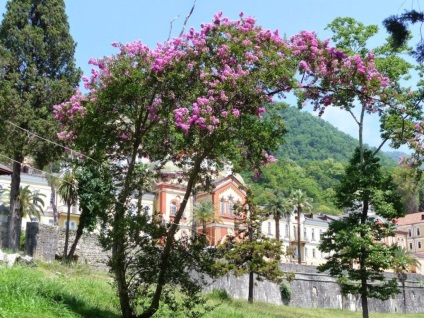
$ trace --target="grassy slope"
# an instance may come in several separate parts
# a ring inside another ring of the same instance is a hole
[[[57,264],[41,264],[36,268],[19,267],[9,268],[0,267],[0,318],[54,318],[58,317],[69,318],[73,317],[108,318],[116,318],[120,317],[118,300],[111,284],[111,279],[107,274],[95,273],[81,266],[68,268]],[[353,317],[361,317],[360,313],[334,310],[293,308],[262,303],[256,303],[249,306],[246,301],[224,300],[213,312],[207,313],[206,318],[269,318],[313,318],[324,317],[329,318],[342,317],[346,318]],[[424,314],[418,315],[380,314],[372,313],[370,317],[383,318],[408,317],[413,318],[424,317]],[[210,301],[216,304],[221,301],[212,296]]]

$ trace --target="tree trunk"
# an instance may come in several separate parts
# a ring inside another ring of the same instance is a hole
[[[301,233],[300,224],[301,226],[300,219],[300,215],[301,209],[302,208],[298,207],[297,212],[297,223],[298,227],[297,228],[297,237],[298,255],[298,264],[301,264],[301,236],[300,238]]]
[[[67,263],[68,260],[67,255],[68,248],[69,234],[70,216],[71,207],[69,203],[68,202],[67,220],[65,234],[65,239],[64,250],[63,254],[62,263]]]
[[[207,227],[206,226],[206,221],[204,220],[202,221],[203,227],[202,231],[204,236],[206,236]]]
[[[76,247],[83,233],[84,226],[82,225],[81,220],[80,222],[77,229],[75,238],[68,255],[67,258],[68,260],[72,260],[73,257],[76,249]]]
[[[362,290],[361,297],[362,313],[362,317],[365,318],[369,318],[368,301],[366,293],[362,292],[365,290],[365,292],[367,287],[366,284],[366,280],[364,279],[361,280]]]
[[[276,240],[279,241],[280,241],[280,222],[279,224],[280,219],[279,217],[275,217],[276,234]]]
[[[20,185],[21,163],[24,159],[22,154],[19,152],[14,152],[13,171],[11,179],[10,204],[10,208],[8,224],[8,228],[7,247],[14,252],[18,251],[20,244],[20,238],[22,222],[22,206],[20,200]]]
[[[165,278],[168,271],[169,262],[168,263],[171,252],[171,248],[174,241],[174,236],[178,229],[179,222],[185,209],[197,177],[200,170],[200,166],[204,158],[205,157],[201,156],[196,159],[194,164],[193,169],[188,181],[184,197],[172,224],[168,232],[164,249],[162,253],[161,261],[159,269],[159,273],[155,293],[152,299],[150,307],[143,312],[139,317],[142,318],[150,318],[155,314],[159,307],[160,298],[162,293],[163,287],[165,284]]]
[[[361,280],[361,294],[362,314],[363,318],[369,318],[368,302],[367,295],[368,297],[367,288],[367,280],[364,276]],[[362,246],[361,250],[359,262],[360,264],[360,269],[362,273],[366,272],[366,268],[365,263],[367,256],[367,252],[364,246],[363,248]],[[367,219],[368,213],[369,204],[366,198],[363,202],[363,207],[361,215],[361,224],[365,224]],[[363,235],[365,234],[361,233],[361,237],[365,236]]]
[[[51,202],[53,213],[53,219],[54,225],[58,225],[58,213],[56,203],[56,191],[53,185],[51,188],[52,195],[52,199]]]
[[[253,303],[254,295],[253,297],[254,285],[254,274],[251,270],[249,273],[249,278],[248,295],[248,303],[252,304]]]
[[[197,234],[197,226],[196,221],[194,217],[194,211],[192,211],[192,233],[192,240],[194,240],[196,238]],[[194,188],[193,193],[193,207],[195,206],[197,199],[197,192]]]

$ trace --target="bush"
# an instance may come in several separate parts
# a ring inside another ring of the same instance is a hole
[[[282,282],[280,285],[280,292],[281,298],[284,303],[289,302],[291,298],[291,291],[289,287],[286,283]]]
[[[226,290],[213,288],[213,289],[210,295],[212,297],[210,298],[217,299],[223,301],[231,301],[231,297],[230,296],[227,292]]]

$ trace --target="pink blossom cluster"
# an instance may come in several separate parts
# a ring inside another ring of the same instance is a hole
[[[303,31],[290,39],[292,51],[293,55],[300,60],[298,68],[301,78],[298,86],[303,89],[304,94],[303,99],[312,101],[316,109],[323,109],[327,106],[333,105],[338,106],[349,104],[356,98],[360,99],[363,104],[366,105],[368,111],[373,112],[381,111],[381,105],[387,101],[387,97],[385,93],[385,89],[388,85],[388,78],[381,75],[376,68],[374,60],[374,54],[370,51],[364,60],[358,55],[349,56],[329,45],[329,40],[323,41],[319,41],[316,36],[315,32]]]

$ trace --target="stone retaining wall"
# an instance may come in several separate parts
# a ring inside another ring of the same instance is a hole
[[[291,291],[291,299],[284,304],[296,307],[315,308],[329,308],[356,311],[361,311],[361,302],[359,297],[353,297],[352,295],[342,296],[336,280],[327,274],[317,274],[315,266],[309,266],[293,264],[282,264],[281,267],[284,272],[294,272],[295,276],[294,280],[286,283],[289,287]],[[381,301],[374,299],[369,299],[369,310],[379,312],[404,313],[420,313],[424,312],[424,277],[416,274],[408,274],[405,284],[405,293],[406,307],[404,306],[403,289],[399,282],[401,293],[386,301]],[[214,288],[224,290],[233,298],[242,299],[247,299],[248,295],[248,276],[236,277],[229,274],[218,279],[204,289],[211,292]],[[283,303],[280,292],[279,285],[265,281],[260,282],[256,280],[254,290],[254,299],[257,300],[282,305]],[[390,277],[394,274],[386,274]]]
[[[65,238],[65,229],[54,226],[45,225],[34,222],[27,222],[26,253],[33,256],[35,258],[48,262],[52,262],[57,256],[61,257],[63,253]],[[78,243],[75,254],[78,258],[78,263],[86,264],[93,268],[105,270],[107,269],[106,264],[110,257],[110,253],[103,250],[98,241],[98,235],[90,233],[92,234],[83,234]],[[69,250],[75,238],[76,231],[70,231],[69,240]]]
[[[295,278],[290,282],[286,283],[291,291],[291,298],[285,305],[310,308],[328,308],[361,311],[360,297],[342,296],[336,280],[325,273],[316,273],[316,267],[294,264],[282,264],[281,267],[284,272],[295,272]],[[404,290],[399,282],[401,293],[386,301],[381,301],[369,298],[369,311],[409,313],[424,313],[424,276],[413,274],[408,274]],[[63,255],[65,229],[31,222],[27,224],[27,241],[26,248],[27,254],[33,255],[35,258],[50,262],[54,260],[56,255]],[[97,235],[89,234],[82,237],[76,252],[78,256],[78,262],[87,264],[92,267],[104,270],[111,253],[103,251],[99,244]],[[214,281],[211,280],[209,285],[205,287],[205,291],[211,291],[215,289],[225,290],[232,298],[247,299],[248,291],[248,276],[238,277],[231,275],[226,275]],[[254,290],[254,299],[275,304],[283,304],[281,297],[279,285],[263,281],[257,281]],[[70,244],[74,241],[75,232],[71,230]],[[403,290],[405,295],[406,306],[404,306]],[[387,274],[390,278],[394,274]]]

